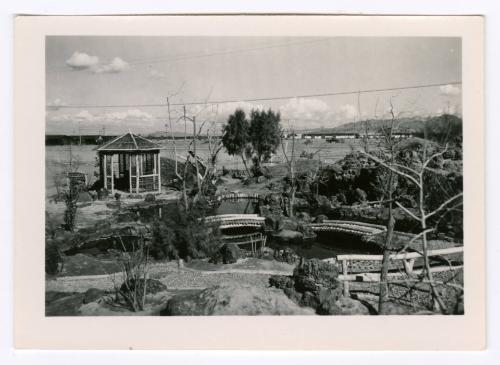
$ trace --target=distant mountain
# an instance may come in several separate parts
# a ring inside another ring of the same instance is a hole
[[[455,115],[443,114],[443,115],[432,117],[428,119],[424,119],[415,117],[409,118],[399,118],[395,123],[395,131],[400,132],[411,132],[418,136],[424,136],[424,130],[429,138],[438,139],[446,137],[450,138],[462,136],[462,118]],[[367,131],[370,133],[378,133],[384,127],[390,126],[392,120],[386,119],[382,120],[368,119],[370,120],[346,123],[336,127],[330,128],[321,128],[299,131],[305,133],[358,133],[362,134]]]

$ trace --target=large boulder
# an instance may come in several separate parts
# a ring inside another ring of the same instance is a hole
[[[236,263],[238,259],[243,258],[244,254],[240,248],[234,243],[226,243],[221,246],[219,250],[214,254],[210,260],[210,262],[214,263],[218,263],[229,264]]]
[[[99,299],[106,294],[105,293],[105,292],[99,289],[95,288],[89,288],[84,294],[83,303],[86,304],[97,301]]]
[[[337,301],[331,300],[325,300],[321,303],[317,309],[317,314],[326,315],[369,315],[369,309],[359,301],[351,298],[343,297],[339,297]]]
[[[55,297],[53,301],[46,297],[45,312],[45,316],[74,316],[80,314],[80,308],[83,304],[84,294],[82,293],[70,293],[69,295],[59,296]]]
[[[329,288],[334,289],[339,287],[338,277],[339,273],[337,266],[331,264],[317,259],[313,259],[309,260],[306,260],[300,265],[294,269],[293,277],[295,281],[295,286],[298,291],[303,292],[307,291],[318,292],[320,288]]]
[[[120,291],[124,293],[135,291],[137,286],[137,291],[143,293],[144,287],[144,279],[138,280],[131,279],[121,284]],[[166,291],[168,287],[158,280],[154,279],[146,279],[146,294],[155,294],[159,292]]]
[[[317,259],[305,260],[301,258],[301,263],[295,268],[292,276],[288,277],[276,277],[274,276],[270,278],[270,285],[279,288],[283,289],[285,294],[292,300],[302,306],[314,308],[318,314],[342,314],[341,308],[346,306],[342,304],[338,304],[342,294],[342,288],[338,281],[339,272],[337,266]]]
[[[224,283],[204,290],[200,292],[183,294],[175,296],[168,301],[165,309],[160,312],[161,315],[168,316],[235,315],[295,315],[314,314],[311,310],[306,309],[299,306],[287,297],[282,291],[277,289],[256,287],[247,284],[235,283]]]

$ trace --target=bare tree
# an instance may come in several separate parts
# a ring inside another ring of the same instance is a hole
[[[295,202],[296,184],[297,186],[296,175],[296,166],[295,143],[296,135],[294,127],[289,127],[289,134],[292,138],[291,152],[290,157],[287,153],[284,142],[286,138],[286,132],[283,130],[281,134],[281,144],[283,152],[287,166],[290,177],[290,181],[291,185],[289,195],[289,201],[288,214],[291,218],[293,215],[293,207]]]
[[[389,219],[388,230],[384,250],[384,257],[386,263],[388,263],[388,253],[385,249],[392,238],[392,232],[390,232],[391,220],[391,213],[393,204],[405,212],[405,214],[418,222],[420,227],[420,231],[414,239],[421,239],[422,245],[422,254],[424,262],[424,272],[423,276],[430,287],[434,308],[439,308],[442,312],[446,312],[446,306],[438,290],[431,270],[428,252],[428,234],[435,229],[429,227],[429,219],[454,204],[454,207],[461,205],[462,192],[455,194],[451,197],[445,200],[436,208],[428,212],[428,203],[425,198],[425,192],[428,187],[424,177],[426,173],[436,173],[435,169],[429,168],[429,165],[437,159],[445,154],[448,149],[448,145],[427,157],[428,145],[428,140],[424,138],[422,151],[418,159],[408,166],[396,162],[394,150],[395,144],[392,144],[391,152],[389,156],[380,158],[371,153],[361,152],[366,156],[387,169],[393,180],[395,175],[406,180],[416,188],[417,192],[417,208],[415,212],[405,206],[401,202],[393,198],[392,193],[393,189],[389,188],[388,192],[389,212]],[[381,279],[381,288],[387,289],[387,269],[382,268]],[[381,292],[381,301],[386,294]],[[395,126],[392,123],[390,130]]]

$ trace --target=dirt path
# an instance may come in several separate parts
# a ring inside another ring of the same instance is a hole
[[[227,282],[247,283],[255,286],[268,287],[269,277],[273,275],[291,275],[294,267],[285,263],[254,259],[246,259],[234,264],[224,265],[215,265],[204,262],[190,263],[188,267],[179,267],[177,263],[173,262],[158,263],[151,266],[149,273],[151,278],[158,280],[167,285],[168,290],[201,289]],[[84,292],[91,288],[95,288],[107,291],[111,291],[125,280],[122,273],[105,275],[67,276],[46,281],[46,291],[73,292]]]

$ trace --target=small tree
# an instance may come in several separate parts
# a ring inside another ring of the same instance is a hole
[[[223,128],[222,144],[226,149],[229,155],[236,155],[241,157],[243,164],[248,175],[250,175],[246,160],[249,143],[249,133],[250,125],[246,117],[245,112],[241,109],[236,109],[234,114],[230,115],[227,123]]]
[[[252,110],[251,113],[249,133],[250,139],[253,149],[254,157],[253,155],[254,173],[256,175],[261,175],[261,164],[269,160],[272,154],[276,152],[281,140],[280,113],[275,113],[270,109],[267,111]]]

